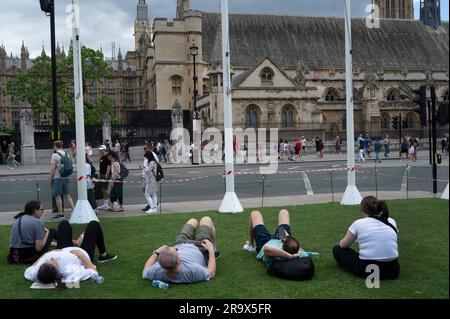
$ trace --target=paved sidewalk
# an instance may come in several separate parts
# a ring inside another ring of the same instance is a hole
[[[149,218],[154,218],[160,214],[164,215],[168,214],[183,213],[206,212],[217,212],[218,208],[221,204],[221,200],[208,200],[206,201],[176,202],[177,203],[163,203],[159,210],[157,215],[147,215],[141,210],[146,204],[138,205],[131,205],[125,206],[125,212],[116,213],[118,212],[99,211],[99,216],[100,220],[104,218],[121,218],[137,216],[145,216]],[[289,196],[265,197],[264,202],[264,207],[281,207],[303,205],[308,204],[331,203],[333,200],[333,194],[320,194],[316,195],[305,195]],[[247,198],[240,199],[242,206],[246,209],[260,209],[262,202],[261,197]],[[385,200],[396,199],[406,199],[406,193],[402,192],[390,192],[378,192],[378,197]],[[13,217],[19,212],[8,212],[4,213],[0,213],[0,225],[12,225]],[[429,192],[409,192],[408,198],[433,198],[433,194]],[[42,218],[44,222],[52,222],[52,212],[47,210]],[[334,193],[334,202],[339,203],[344,193]],[[362,196],[374,195],[374,192],[361,192]],[[66,218],[70,218],[70,213],[66,213]],[[440,198],[440,192],[435,198]],[[299,206],[298,210],[302,210]]]
[[[21,166],[11,170],[8,166],[0,165],[0,177],[23,175],[39,175],[48,173],[51,164],[46,165],[38,164],[40,165]],[[295,162],[289,161],[279,161],[278,163],[282,165],[296,163],[323,163],[346,162],[347,158],[345,153],[341,154],[325,154],[324,159],[319,159],[315,154],[311,154],[304,156],[304,160]],[[162,163],[162,167],[165,169],[178,168],[187,168],[210,167],[220,167],[225,165],[223,163],[213,164],[207,164],[203,163],[199,165],[193,165],[189,163],[185,164],[170,164]],[[140,159],[139,161],[133,161],[125,164],[129,170],[139,170],[139,166],[143,163]],[[382,158],[383,161],[399,161],[399,156],[393,156],[388,158]],[[265,165],[260,163],[252,164],[245,163],[243,164],[234,164],[237,165]],[[366,159],[366,163],[374,162],[374,157]],[[421,153],[421,158],[428,158],[428,154]],[[448,157],[444,157],[443,160],[448,162]],[[98,167],[98,162],[94,162],[94,166]],[[76,172],[76,167],[73,168]],[[420,158],[419,161],[423,161]]]

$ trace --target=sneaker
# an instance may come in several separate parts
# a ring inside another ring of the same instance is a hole
[[[106,256],[104,256],[100,255],[98,259],[99,264],[100,263],[103,263],[117,259],[117,254],[111,254],[107,253]]]
[[[156,208],[152,208],[152,209],[147,210],[145,213],[149,215],[157,214],[158,210]]]
[[[254,247],[249,244],[249,241],[246,241],[246,243],[243,247],[244,250],[251,252],[255,252],[257,250]]]
[[[221,253],[218,251],[216,251],[215,254],[215,258],[218,259],[221,257]]]
[[[104,204],[100,206],[96,209],[101,210],[105,210],[109,208],[109,205],[105,204]]]
[[[56,214],[51,218],[54,219],[64,219],[65,218],[64,214]]]
[[[145,212],[147,211],[151,208],[150,207],[148,204],[144,209],[141,210]]]

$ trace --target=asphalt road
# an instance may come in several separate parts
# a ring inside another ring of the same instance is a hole
[[[345,171],[324,172],[316,172],[311,170],[346,168],[344,164],[331,165],[327,163],[290,163],[279,166],[278,174],[260,176],[258,166],[248,165],[236,166],[236,171],[243,173],[235,176],[235,184],[237,196],[244,198],[261,197],[263,192],[265,197],[295,195],[307,195],[337,193],[344,192],[347,181],[347,175]],[[369,163],[357,164],[357,186],[360,191],[375,191],[376,187],[380,191],[404,191],[406,196],[406,190],[415,191],[432,192],[431,168],[426,162],[414,163],[387,161],[378,165],[376,174],[373,162]],[[162,184],[158,195],[162,202],[177,202],[211,200],[222,200],[225,189],[225,184],[222,167],[194,167],[165,169],[165,183]],[[51,189],[45,173],[41,175],[6,177],[0,178],[0,212],[20,211],[26,202],[39,197],[46,209],[51,208]],[[130,171],[130,175],[126,181],[131,183],[124,185],[124,204],[140,204],[145,205],[139,171]],[[438,179],[448,180],[448,164],[438,167]],[[71,179],[70,192],[76,200],[76,181]],[[438,181],[438,192],[442,192],[448,182]],[[24,181],[24,179],[38,179],[38,181]],[[6,181],[12,178],[19,180],[14,182]],[[412,165],[408,172],[406,168],[407,164]]]

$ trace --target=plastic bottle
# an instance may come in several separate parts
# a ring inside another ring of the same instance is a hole
[[[169,289],[170,287],[171,286],[167,283],[163,281],[157,280],[153,280],[152,283],[153,286],[158,288],[165,289]]]
[[[104,278],[101,276],[97,274],[95,274],[91,276],[90,279],[94,282],[98,284],[102,284],[104,282]]]
[[[299,258],[308,257],[317,256],[321,256],[320,253],[314,252],[309,252],[303,251],[305,252],[300,253]]]

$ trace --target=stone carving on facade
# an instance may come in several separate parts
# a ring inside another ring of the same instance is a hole
[[[175,127],[181,127],[179,126],[183,124],[183,113],[182,108],[178,100],[176,100],[172,108],[172,126]]]
[[[329,75],[330,77],[334,77],[336,73],[336,72],[335,68],[330,68],[329,71]]]
[[[296,72],[296,76],[294,79],[295,84],[296,82],[297,87],[305,87],[306,85],[306,75],[310,74],[309,73],[309,70],[305,63],[301,60],[299,60],[297,66]]]
[[[373,71],[371,70],[369,70],[365,76],[364,79],[364,88],[368,90],[370,92],[370,96],[372,99],[375,95],[376,90],[380,87],[379,86],[377,82],[377,79]]]
[[[355,77],[359,77],[359,76],[361,72],[360,68],[358,67],[357,66],[354,70],[354,72],[353,72]]]
[[[376,73],[377,73],[378,78],[382,79],[384,76],[384,70],[382,69],[378,69]]]
[[[31,110],[27,109],[23,109],[20,114],[21,126],[21,141],[22,145],[33,145],[34,147],[34,139],[35,125],[33,116]]]
[[[435,82],[432,75],[432,71],[430,69],[426,69],[424,73],[425,75],[425,84],[429,87],[434,86]]]
[[[408,75],[408,69],[407,68],[403,68],[401,72],[402,76],[406,79]]]

